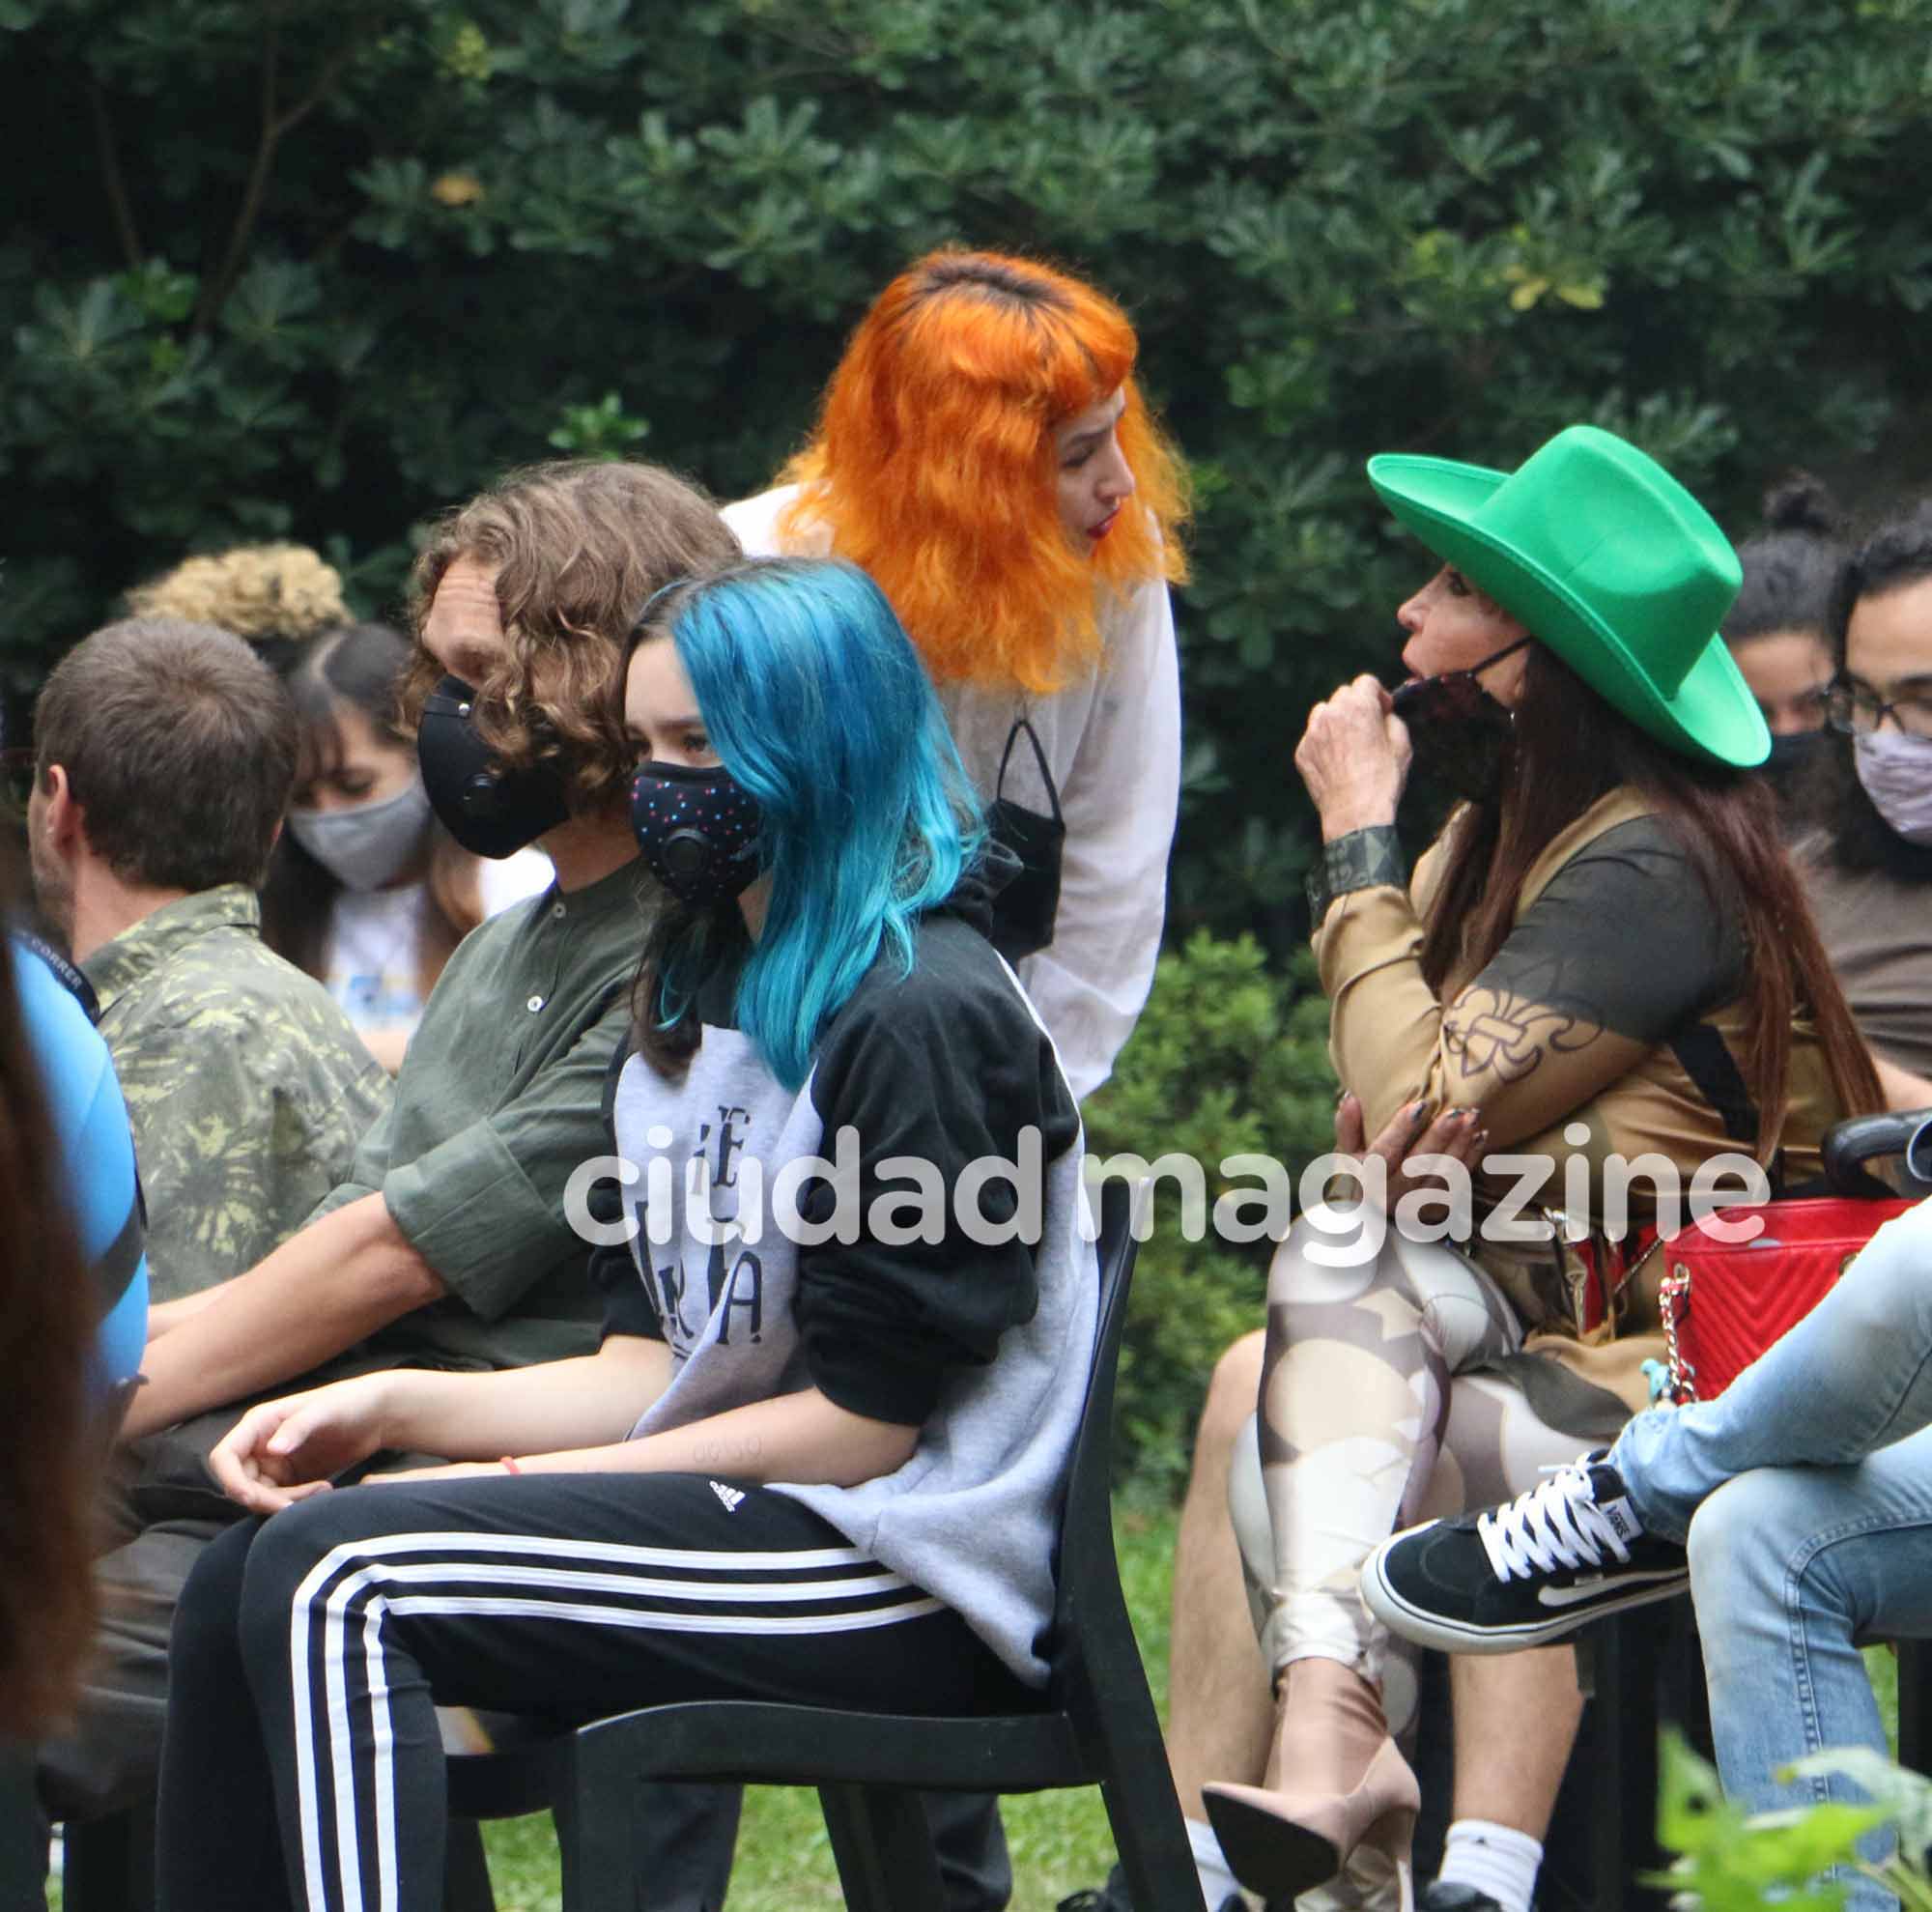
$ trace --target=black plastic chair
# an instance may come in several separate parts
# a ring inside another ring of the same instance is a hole
[[[1095,1356],[1070,1470],[1059,1538],[1050,1683],[1037,1712],[958,1718],[895,1716],[748,1701],[689,1702],[644,1708],[525,1746],[449,1759],[450,1809],[458,1818],[488,1818],[552,1810],[561,1849],[563,1912],[635,1912],[648,1886],[636,1872],[634,1788],[646,1780],[720,1780],[817,1787],[847,1905],[856,1912],[932,1912],[945,1901],[919,1789],[1006,1793],[1100,1784],[1136,1912],[1199,1912],[1203,1902],[1155,1714],[1119,1582],[1110,1517],[1110,1429],[1116,1367],[1136,1244],[1133,1225],[1148,1200],[1147,1184],[1110,1181],[1101,1188],[1098,1267],[1100,1312]]]

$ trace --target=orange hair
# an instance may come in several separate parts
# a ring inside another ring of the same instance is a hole
[[[1100,657],[1099,608],[1153,577],[1180,584],[1188,574],[1179,532],[1187,515],[1186,471],[1131,379],[1138,340],[1122,310],[1092,286],[1028,259],[951,248],[924,256],[888,285],[856,329],[826,392],[815,436],[781,475],[803,486],[778,526],[785,549],[803,547],[815,528],[830,528],[832,551],[866,569],[884,589],[936,680],[1016,685],[1036,694],[1059,689]],[[1055,432],[1068,419],[1119,391],[1125,396],[1119,443],[1137,483],[1136,501],[1094,552],[1076,549],[1058,513]]]

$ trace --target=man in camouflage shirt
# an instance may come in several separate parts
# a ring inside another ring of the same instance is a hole
[[[100,1004],[99,1021],[128,1101],[148,1205],[151,1297],[157,1303],[203,1290],[250,1267],[294,1232],[349,1171],[357,1142],[387,1103],[388,1081],[327,990],[261,944],[256,894],[294,781],[296,718],[281,683],[241,640],[204,624],[138,618],[104,627],[67,655],[44,685],[36,711],[37,785],[29,806],[29,840],[41,910],[63,934]]]
[[[320,1201],[350,1176],[357,1144],[388,1104],[389,1081],[326,988],[261,944],[256,894],[295,777],[298,724],[285,688],[243,641],[211,626],[149,617],[108,625],[68,653],[44,685],[36,711],[36,773],[27,832],[42,914],[69,944],[100,1006],[99,1025],[125,1091],[147,1201],[150,1293],[156,1303],[207,1291],[249,1268],[299,1228]],[[156,1728],[174,1591],[199,1548],[219,1529],[185,1507],[156,1522],[135,1509],[128,1489],[156,1465],[156,1455],[137,1449],[110,1488],[104,1512],[111,1544],[99,1571],[113,1655],[140,1665]],[[90,1804],[118,1784],[124,1755],[139,1755],[144,1736],[103,1717],[99,1729],[43,1750],[43,1765],[72,1768],[75,1798]],[[10,1824],[39,1812],[16,1780],[0,1802]]]
[[[156,1303],[193,1293],[251,1267],[304,1222],[321,1199],[346,1177],[357,1144],[388,1100],[389,1079],[323,985],[263,946],[258,897],[244,882],[232,881],[161,904],[128,929],[76,956],[100,1006],[99,1027],[110,1047],[130,1111],[150,1210],[151,1295]]]

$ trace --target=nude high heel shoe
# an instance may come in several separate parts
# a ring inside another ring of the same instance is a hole
[[[1230,1868],[1244,1888],[1286,1902],[1333,1879],[1357,1850],[1372,1853],[1393,1871],[1406,1869],[1420,1801],[1416,1779],[1392,1739],[1384,1738],[1356,1785],[1346,1793],[1321,1793],[1297,1788],[1217,1784],[1203,1787],[1208,1816]]]

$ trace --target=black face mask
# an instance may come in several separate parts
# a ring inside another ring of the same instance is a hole
[[[454,676],[445,676],[426,699],[417,737],[417,752],[424,786],[436,814],[462,848],[491,859],[505,859],[570,817],[563,774],[553,762],[515,770],[498,767],[472,722],[473,690]]]
[[[650,760],[639,767],[631,784],[630,819],[645,862],[666,887],[690,908],[704,909],[738,897],[759,873],[758,840],[761,817],[757,802],[722,764],[702,768]]]
[[[1831,742],[1832,732],[1821,729],[1771,736],[1770,755],[1760,768],[1781,800],[1788,801],[1797,795],[1812,766],[1819,761],[1821,751]]]
[[[1410,730],[1416,772],[1467,801],[1491,802],[1499,791],[1513,744],[1513,716],[1480,683],[1480,672],[1533,642],[1525,636],[1468,670],[1408,680],[1392,693],[1392,710]]]
[[[1013,963],[1046,947],[1053,939],[1060,894],[1065,829],[1060,803],[1043,749],[1030,722],[1023,713],[1012,726],[1001,761],[994,800],[985,814],[990,837],[1018,860],[1018,868],[993,897],[990,941],[1007,962]],[[1050,815],[1031,811],[1002,795],[1009,759],[1022,731],[1031,744],[1051,808]]]

